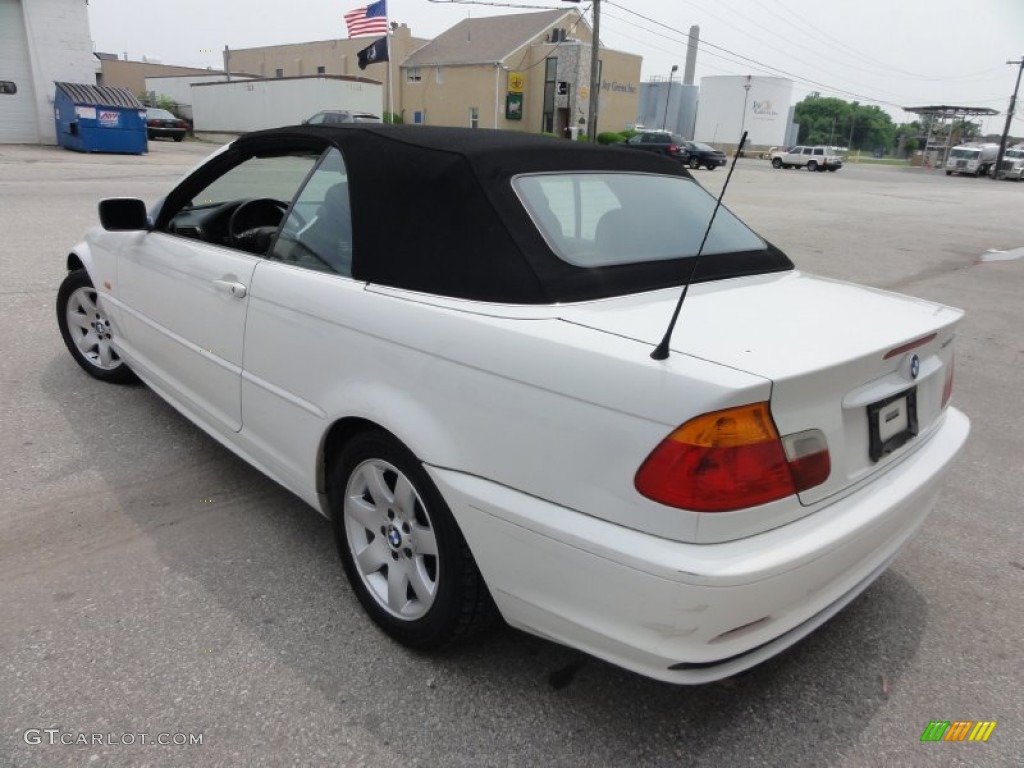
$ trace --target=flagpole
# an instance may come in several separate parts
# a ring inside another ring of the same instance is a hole
[[[388,52],[387,72],[388,82],[388,110],[390,114],[390,122],[394,125],[394,115],[393,82],[392,73],[391,50],[391,44],[392,34],[389,23],[388,31],[386,37]]]

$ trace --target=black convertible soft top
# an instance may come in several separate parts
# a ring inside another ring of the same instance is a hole
[[[569,171],[640,172],[689,178],[688,172],[674,160],[628,149],[596,146],[544,136],[496,130],[365,124],[291,127],[247,134],[236,141],[238,149],[320,140],[340,148],[346,164],[353,222],[353,277],[370,282],[448,296],[487,301],[530,304],[581,301],[681,285],[690,270],[689,258],[601,267],[581,267],[567,263],[552,252],[513,189],[512,180],[518,174]],[[770,245],[766,251],[716,255],[701,262],[696,281],[793,269],[785,255]]]

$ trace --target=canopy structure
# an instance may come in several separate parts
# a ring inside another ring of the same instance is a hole
[[[999,111],[995,109],[963,106],[941,105],[934,105],[930,106],[903,107],[902,110],[924,117],[933,117],[942,121],[949,120],[954,123],[958,119],[963,120],[969,117],[998,115]],[[950,144],[952,137],[952,131],[950,129],[944,149],[942,164],[944,165],[950,149]],[[924,153],[927,155],[931,147],[931,127],[930,125]]]

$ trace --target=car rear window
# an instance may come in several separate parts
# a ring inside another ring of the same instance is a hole
[[[151,108],[147,110],[147,118],[152,119],[176,119],[172,113],[163,109]]]
[[[513,186],[553,252],[561,259],[576,266],[600,267],[684,258],[696,255],[715,204],[715,199],[692,180],[680,177],[625,173],[561,173],[518,176],[513,181]],[[718,212],[703,252],[707,255],[766,250],[767,244],[723,206]]]

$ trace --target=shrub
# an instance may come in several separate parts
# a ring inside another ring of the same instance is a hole
[[[621,134],[616,132],[600,132],[597,137],[597,142],[603,145],[614,144],[623,141],[623,138]]]

